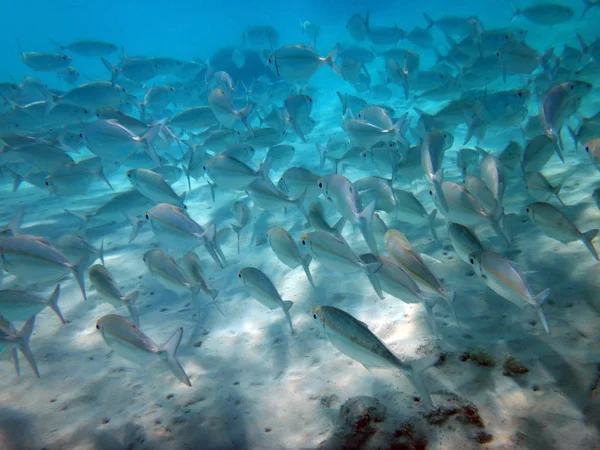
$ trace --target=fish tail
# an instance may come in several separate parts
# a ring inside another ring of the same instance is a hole
[[[11,231],[15,235],[20,234],[22,222],[24,215],[24,206],[20,205],[16,212],[15,212],[7,226],[7,229]]]
[[[191,387],[191,383],[189,378],[177,359],[176,354],[183,335],[183,328],[178,328],[168,341],[161,347],[159,351],[164,358],[166,363],[174,375],[183,383]]]
[[[71,210],[65,209],[62,210],[67,213],[76,218],[82,222],[79,228],[79,230],[81,230],[85,228],[88,224],[92,216],[89,214],[81,214]]]
[[[52,45],[53,44],[56,48],[57,46],[57,50],[61,52],[65,50],[66,48],[66,46],[64,46],[59,43],[53,39],[52,38],[48,38]]]
[[[139,315],[136,305],[135,307],[135,302],[139,295],[139,291],[135,291],[130,294],[124,297],[123,300],[130,314],[135,325],[139,327]]]
[[[319,153],[320,159],[320,169],[323,169],[327,156],[327,152],[326,148],[320,145],[321,144],[316,144],[316,147]]]
[[[18,188],[19,188],[23,181],[23,177],[15,172],[9,169],[7,169],[11,174],[13,177],[12,193],[17,192]]]
[[[113,86],[116,84],[117,79],[118,75],[118,71],[116,67],[105,58],[103,56],[101,59],[103,63],[108,70],[111,74],[111,82]]]
[[[102,164],[101,163],[95,173],[95,176],[99,177],[102,181],[104,181],[111,190],[114,190],[111,184],[107,178],[104,173]]]
[[[504,209],[502,205],[498,204],[496,208],[490,215],[490,220],[491,220],[490,224],[492,228],[497,235],[499,237],[503,240],[507,247],[510,247],[510,241],[508,238],[501,225],[503,221],[504,217]]]
[[[580,45],[582,49],[582,58],[583,56],[584,55],[589,55],[589,47],[583,38],[578,32],[576,35]]]
[[[357,217],[358,221],[358,225],[365,240],[370,249],[373,254],[378,255],[378,250],[377,245],[372,229],[372,224],[373,216],[375,211],[376,203],[375,199],[369,203]]]
[[[312,260],[312,255],[308,254],[303,258],[303,262],[302,266],[309,282],[313,288],[317,288],[316,287],[314,283],[310,269],[310,264]]]
[[[438,243],[440,242],[435,227],[435,222],[437,215],[438,210],[437,209],[433,209],[431,213],[427,216],[430,229],[432,236],[435,242]]]
[[[339,236],[337,237],[342,237],[342,235],[343,229],[346,223],[346,219],[345,217],[341,217],[333,227],[334,231],[334,235]]]
[[[426,408],[432,408],[433,404],[429,390],[421,377],[422,372],[438,363],[439,359],[439,356],[429,356],[424,358],[413,361],[409,364],[409,368],[407,372],[408,377],[421,398],[421,401]]]
[[[439,205],[444,211],[448,212],[449,210],[448,204],[444,194],[442,185],[443,181],[443,169],[440,169],[434,176],[432,183],[434,187],[436,195]]]
[[[157,166],[157,167],[161,167],[162,163],[153,145],[153,142],[156,137],[161,131],[163,127],[163,122],[159,122],[153,126],[140,138],[143,142],[145,146],[145,150],[150,157]]]
[[[11,350],[11,357],[17,376],[20,376],[20,368],[19,364],[17,348],[15,347],[14,346]]]
[[[341,47],[340,43],[338,42],[327,56],[325,59],[325,63],[331,67],[334,71],[337,74],[342,78],[344,78],[341,70],[337,64],[336,65],[336,60]]]
[[[588,249],[592,254],[596,260],[599,260],[598,254],[594,245],[593,242],[600,230],[596,229],[593,229],[588,231],[583,234],[584,238],[582,240]]]
[[[576,133],[572,127],[571,126],[567,126],[567,129],[570,135],[574,142],[574,146],[576,150],[578,149],[579,145],[579,140]]]
[[[290,326],[292,335],[296,335],[295,334],[291,318],[289,311],[293,305],[293,301],[287,301],[283,300],[283,306],[284,312],[288,321],[289,325]]]
[[[538,315],[544,327],[545,331],[549,334],[551,334],[547,319],[543,310],[542,306],[550,295],[551,293],[551,289],[546,289],[535,296],[533,300],[535,304],[535,308]]]
[[[253,136],[255,136],[255,134],[247,119],[248,119],[254,108],[254,103],[248,103],[243,109],[238,112],[240,120],[242,121],[246,128],[250,131]]]
[[[17,334],[19,349],[23,355],[26,359],[37,378],[41,378],[40,377],[39,371],[34,357],[29,345],[30,339],[34,328],[35,322],[35,316],[30,317],[21,330]]]
[[[238,256],[240,252],[240,234],[243,227],[239,225],[235,224],[230,224],[230,227],[233,229],[237,236],[237,246]]]
[[[59,318],[61,320],[62,324],[65,324],[65,321],[61,311],[58,305],[58,301],[60,293],[60,284],[58,284],[55,288],[53,292],[50,296],[47,301],[47,303],[50,307],[56,314]]]
[[[216,300],[219,294],[219,291],[215,289],[210,289],[210,297],[212,298],[213,302],[214,305],[221,314],[225,317],[226,317],[225,313],[222,310],[218,304]]]
[[[423,304],[425,308],[427,316],[427,320],[431,329],[435,334],[438,338],[438,332],[436,323],[435,319],[435,315],[433,311],[433,307],[437,304],[437,299],[424,299]]]
[[[307,192],[306,186],[300,195],[295,199],[293,199],[294,204],[295,203],[302,214],[306,219],[310,227],[311,222],[309,217],[304,207],[304,203],[306,198]]]
[[[76,279],[79,286],[85,302],[87,299],[85,284],[85,276],[88,263],[88,257],[83,257],[75,264],[71,266],[71,270]]]
[[[383,290],[379,280],[375,274],[382,266],[381,262],[377,261],[372,263],[366,264],[364,266],[368,278],[377,294],[380,299],[384,299]]]
[[[139,219],[132,214],[131,212],[124,210],[122,210],[123,213],[132,226],[132,228],[129,239],[129,243],[133,242],[133,241],[137,236],[142,227],[144,221]]]
[[[187,179],[188,185],[188,191],[191,192],[191,177],[189,167],[185,165],[182,165],[182,168]]]

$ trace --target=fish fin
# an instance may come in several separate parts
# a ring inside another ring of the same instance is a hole
[[[289,311],[292,306],[293,306],[293,302],[291,301],[284,300],[283,302],[285,311]]]
[[[574,143],[575,150],[577,150],[579,146],[579,141],[577,137],[577,135],[573,128],[571,126],[567,126],[567,128],[568,132],[572,139],[573,139]]]
[[[240,252],[240,233],[243,227],[237,224],[233,224],[233,223],[229,226],[233,229],[237,236],[237,244],[238,256]]]
[[[185,165],[182,165],[182,170],[183,170],[188,182],[188,191],[191,192],[191,177],[189,167]]]
[[[582,240],[588,249],[592,254],[596,260],[599,260],[598,254],[594,245],[593,242],[600,230],[596,229],[593,229],[583,233],[583,238]]]
[[[409,370],[406,372],[414,387],[417,391],[425,408],[432,408],[433,404],[430,393],[421,376],[422,372],[438,363],[439,359],[439,356],[429,356],[424,358],[413,361],[409,364]]]
[[[104,258],[104,238],[102,238],[100,247],[98,251],[98,256],[101,261],[102,265],[105,265]]]
[[[133,241],[137,236],[142,227],[142,226],[144,222],[136,217],[130,212],[125,210],[122,210],[123,213],[132,226],[132,229],[129,238],[129,243],[133,242]]]
[[[338,91],[337,90],[337,95],[342,105],[342,114],[343,116],[346,114],[347,108],[347,100],[345,96]]]
[[[340,43],[338,42],[327,56],[325,59],[325,63],[331,67],[334,71],[337,74],[342,78],[344,78],[341,70],[337,64],[336,65],[336,60],[341,47]]]
[[[534,300],[536,311],[544,327],[545,331],[549,334],[551,334],[547,319],[543,310],[542,306],[550,295],[551,293],[551,289],[546,289],[535,296],[533,300]]]
[[[99,177],[99,178],[107,184],[110,189],[114,191],[114,190],[111,184],[105,175],[103,171],[103,167],[101,163],[98,168],[95,172],[95,176]]]
[[[553,193],[556,198],[560,204],[564,207],[566,207],[566,206],[560,197],[559,194],[561,190],[563,185],[561,184],[557,184],[552,190]]]
[[[19,349],[26,359],[34,373],[36,374],[37,378],[41,378],[40,377],[39,371],[34,357],[29,346],[29,342],[32,334],[35,323],[35,316],[30,317],[20,331],[19,331],[17,336],[19,341]]]
[[[433,209],[431,213],[427,215],[431,233],[433,238],[436,243],[440,243],[435,227],[435,222],[437,215],[438,210],[437,209]]]
[[[82,294],[85,302],[87,298],[85,287],[85,276],[87,272],[88,258],[84,256],[84,257],[80,259],[77,263],[71,266],[71,269],[79,285]]]
[[[289,311],[292,306],[293,306],[293,302],[291,301],[285,301],[284,299],[283,304],[283,309],[287,320],[291,330],[291,334],[295,336],[295,333]]]
[[[429,31],[435,24],[435,23],[428,14],[424,12],[423,15],[424,18],[427,23],[427,27],[426,30]]]
[[[447,212],[449,211],[449,207],[443,190],[443,168],[440,168],[434,175],[432,180],[431,180],[435,190],[436,196],[441,207]]]
[[[312,255],[308,254],[303,258],[303,262],[302,266],[309,282],[313,288],[317,288],[316,287],[314,283],[310,269],[310,264],[312,260]]]
[[[67,213],[76,218],[82,222],[79,228],[79,230],[81,230],[85,228],[88,224],[91,218],[91,215],[87,214],[81,214],[71,210],[65,209],[62,210]]]
[[[372,223],[373,215],[375,211],[376,203],[375,199],[369,203],[357,217],[359,227],[364,238],[372,253],[376,255],[379,254],[376,241],[371,227]]]
[[[220,313],[225,317],[226,317],[225,313],[223,312],[217,303],[216,300],[219,294],[219,291],[215,289],[210,289],[210,295],[213,301],[214,306],[215,306]]]
[[[123,302],[130,304],[134,304],[138,298],[139,296],[139,291],[135,291],[123,297]]]
[[[307,143],[306,137],[300,127],[295,120],[294,121],[293,119],[288,122],[293,130],[300,138],[303,143]]]
[[[180,381],[188,386],[192,386],[189,378],[180,364],[176,357],[176,354],[183,335],[183,328],[178,328],[168,341],[161,347],[159,351],[172,372]]]
[[[58,284],[51,295],[47,300],[47,303],[50,307],[56,314],[63,324],[65,324],[65,321],[61,311],[58,305],[58,301],[60,293],[60,284]]]
[[[419,257],[424,261],[429,261],[438,264],[442,264],[442,261],[439,260],[435,258],[424,253],[419,253]]]
[[[339,236],[337,237],[342,237],[342,232],[347,220],[345,217],[341,217],[336,223],[333,228],[334,230],[334,235]]]

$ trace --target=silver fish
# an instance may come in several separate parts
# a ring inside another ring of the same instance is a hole
[[[293,269],[301,265],[304,270],[308,280],[313,287],[315,287],[309,267],[313,257],[309,254],[302,256],[296,242],[289,234],[286,230],[280,227],[271,227],[267,232],[268,240],[271,248],[280,261],[287,266]]]
[[[11,321],[21,321],[36,315],[43,311],[46,307],[50,307],[56,314],[62,323],[65,323],[62,313],[58,305],[58,301],[60,293],[60,285],[57,285],[51,295],[45,299],[28,291],[20,290],[0,290],[0,315]]]
[[[96,326],[108,346],[121,356],[137,364],[145,366],[159,360],[164,362],[179,381],[191,387],[189,378],[176,358],[176,353],[183,334],[183,328],[177,329],[173,335],[160,347],[156,344],[134,324],[125,318],[111,313],[99,319]]]
[[[135,302],[139,296],[139,291],[135,291],[127,295],[123,294],[120,288],[111,273],[102,265],[97,264],[92,266],[88,270],[88,276],[96,291],[100,296],[108,301],[111,305],[117,309],[124,305],[128,310],[135,325],[139,327],[139,315],[136,307]]]
[[[421,372],[434,365],[439,361],[439,356],[432,356],[406,363],[402,361],[368,328],[367,324],[358,320],[346,312],[332,306],[321,305],[313,308],[313,317],[321,322],[324,331],[332,344],[343,353],[361,364],[367,369],[376,368],[393,368],[401,370],[409,379],[420,396],[423,403],[428,409],[434,406],[428,389],[421,377]]]
[[[40,378],[39,370],[32,352],[29,346],[29,342],[32,334],[35,323],[35,316],[30,317],[24,325],[21,330],[17,332],[13,325],[0,315],[0,352],[10,349],[14,365],[18,376],[20,375],[19,363],[17,353],[17,349],[21,352],[27,361],[37,378]]]

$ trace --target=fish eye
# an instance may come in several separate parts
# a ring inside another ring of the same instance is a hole
[[[301,241],[303,245],[306,245],[306,241],[304,240]]]
[[[508,39],[510,38],[508,34],[506,34],[505,37],[505,39],[509,40]]]
[[[242,276],[241,272],[239,272],[238,275],[239,278],[243,277]]]
[[[187,211],[188,208],[187,205],[183,205],[183,209]]]
[[[271,63],[272,61],[270,57],[268,60],[268,63]]]
[[[126,92],[125,88],[121,88],[122,92],[126,93],[124,92]]]
[[[203,166],[203,170],[206,171],[206,166]]]
[[[517,95],[520,97],[522,96],[522,93],[519,91]]]
[[[147,213],[145,216],[146,220],[149,220],[149,216]]]
[[[131,173],[128,172],[127,175],[128,178],[131,178]]]
[[[529,214],[530,208],[526,208],[526,212],[528,212]]]
[[[317,316],[317,314],[313,314],[314,319],[315,319],[319,318]]]
[[[96,326],[97,331],[98,330],[100,329],[100,328],[98,324]]]
[[[49,181],[45,181],[45,185],[48,186],[49,186]]]
[[[585,149],[588,154],[589,152],[589,146],[586,146]]]
[[[146,257],[144,257],[146,256],[142,257],[142,259],[145,263],[146,261]]]
[[[319,182],[318,186],[319,184],[319,188],[323,188],[323,183],[321,182]]]
[[[574,90],[574,86],[572,83],[570,86],[571,91],[572,90]]]
[[[81,133],[80,132],[79,137],[83,139],[83,134]]]
[[[500,52],[497,52],[496,55],[497,56],[499,57],[500,56]]]
[[[431,188],[429,191],[430,196],[431,195],[433,195],[433,191]]]
[[[90,112],[86,109],[84,109],[84,114],[88,114]]]
[[[469,260],[471,264],[474,264],[474,258],[470,258],[470,260]]]
[[[308,97],[309,102],[313,103],[312,102],[312,98]]]

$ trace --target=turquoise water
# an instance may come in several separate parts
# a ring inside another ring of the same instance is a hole
[[[598,259],[594,245],[599,219],[600,128],[598,122],[598,7],[584,13],[585,2],[423,2],[411,1],[216,2],[32,2],[6,5],[0,35],[0,212],[2,271],[0,295],[0,449],[195,449],[478,448],[600,449]],[[68,81],[59,67],[38,71],[31,51],[39,57],[69,56],[78,78]],[[83,39],[115,44],[103,57],[79,54],[72,45]],[[250,43],[249,31],[267,25],[278,34],[275,42]],[[372,35],[379,27],[401,28],[403,37],[380,45]],[[354,40],[347,26],[355,13],[367,31],[365,40]],[[104,82],[102,93],[73,98],[83,84]],[[305,20],[320,28],[314,49],[300,25]],[[432,40],[420,46],[406,37],[419,26]],[[151,76],[123,68],[137,58]],[[201,111],[193,122],[181,119],[189,111]],[[148,95],[164,87],[164,101]],[[436,22],[429,29],[423,12]],[[525,11],[512,20],[515,6]],[[418,68],[408,64],[418,54]],[[413,53],[393,56],[400,48]]]

